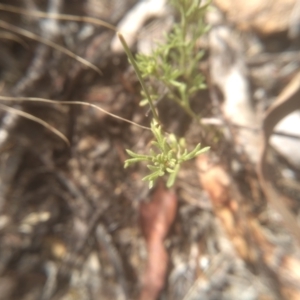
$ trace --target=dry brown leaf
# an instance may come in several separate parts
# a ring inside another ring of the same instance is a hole
[[[147,244],[148,256],[147,266],[143,280],[141,293],[139,299],[142,300],[155,300],[165,285],[165,280],[168,263],[168,255],[164,246],[164,240],[176,216],[177,204],[177,197],[173,192],[165,188],[161,181],[153,195],[151,202],[141,204],[140,209],[140,225]]]

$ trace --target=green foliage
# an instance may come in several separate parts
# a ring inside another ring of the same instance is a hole
[[[170,134],[167,139],[161,130],[161,126],[157,124],[157,123],[154,119],[151,124],[151,130],[155,138],[155,139],[151,144],[155,147],[157,151],[152,148],[150,150],[150,155],[143,155],[135,153],[133,151],[126,149],[127,153],[132,157],[125,162],[125,168],[137,162],[141,162],[143,161],[149,163],[147,166],[152,173],[143,178],[144,181],[149,181],[149,188],[152,188],[157,178],[164,175],[168,172],[169,176],[167,183],[167,187],[171,187],[174,183],[177,175],[180,168],[181,163],[185,161],[189,160],[209,150],[209,146],[201,149],[201,145],[199,143],[192,151],[188,152],[186,148],[184,139],[179,140],[174,136],[176,135]]]
[[[171,2],[178,12],[180,16],[180,21],[174,25],[172,30],[166,38],[166,42],[158,46],[151,56],[140,54],[137,55],[137,64],[143,78],[147,78],[150,86],[149,89],[153,91],[151,97],[154,101],[158,99],[157,94],[159,94],[157,90],[159,86],[164,85],[167,89],[166,97],[173,100],[178,104],[193,118],[198,118],[192,110],[190,106],[190,99],[197,91],[206,87],[203,76],[198,69],[199,62],[203,56],[203,51],[199,51],[196,44],[199,39],[208,29],[204,22],[204,15],[207,10],[208,4],[201,6],[201,0],[171,0]],[[141,101],[141,105],[149,104],[148,98],[146,97]]]
[[[155,139],[148,155],[137,154],[130,150],[126,150],[131,158],[125,161],[125,168],[137,162],[146,162],[151,173],[142,179],[149,182],[149,188],[152,188],[158,177],[168,174],[167,187],[171,187],[174,183],[182,163],[195,157],[204,152],[208,151],[209,147],[203,148],[198,144],[192,151],[188,152],[183,138],[179,140],[172,134],[163,133],[160,124],[160,120],[155,108],[154,102],[159,99],[159,87],[164,87],[166,91],[166,97],[173,100],[178,104],[192,117],[198,119],[198,117],[192,110],[190,106],[190,98],[199,90],[205,88],[204,78],[198,69],[198,64],[204,53],[197,50],[196,43],[200,36],[206,32],[207,28],[204,23],[204,15],[208,5],[201,6],[201,0],[170,0],[179,13],[180,17],[180,22],[174,25],[173,29],[167,37],[166,43],[159,45],[151,56],[137,55],[137,62],[133,57],[122,35],[118,34],[129,59],[134,68],[142,87],[142,94],[144,98],[141,102],[141,105],[149,105],[151,109],[153,117],[151,125],[151,130]],[[148,79],[146,84],[144,78]]]

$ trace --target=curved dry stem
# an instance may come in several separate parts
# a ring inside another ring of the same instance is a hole
[[[112,25],[104,21],[95,18],[89,17],[71,15],[61,14],[51,14],[38,11],[30,11],[10,5],[0,4],[0,10],[1,10],[14,13],[26,15],[39,18],[47,18],[61,20],[67,20],[81,22],[85,22],[105,27],[114,31],[116,31],[116,28]]]
[[[20,44],[25,48],[27,49],[29,48],[27,43],[19,37],[16,35],[12,33],[5,31],[1,31],[0,34],[0,39],[5,39],[12,40]]]
[[[0,101],[23,101],[32,102],[49,103],[54,104],[75,105],[80,105],[85,106],[92,107],[114,118],[138,127],[142,129],[151,130],[149,127],[143,126],[139,124],[109,112],[106,110],[96,105],[80,101],[62,101],[46,99],[42,98],[30,97],[12,97],[0,96]]]
[[[99,74],[102,75],[102,73],[100,69],[88,61],[75,54],[69,50],[49,40],[43,38],[31,32],[13,25],[6,22],[2,20],[0,20],[0,27],[9,30],[13,32],[34,40],[45,44],[69,56],[85,65],[94,70]]]
[[[63,140],[65,141],[68,146],[70,145],[69,141],[65,135],[48,123],[41,119],[30,114],[14,108],[1,104],[0,105],[0,109],[17,115],[33,121],[40,124],[51,131],[52,132]]]

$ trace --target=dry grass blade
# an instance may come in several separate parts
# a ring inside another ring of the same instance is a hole
[[[78,101],[60,101],[41,98],[29,97],[12,97],[0,96],[0,101],[25,101],[32,102],[49,103],[54,104],[75,105],[80,105],[85,106],[92,107],[116,119],[126,122],[130,124],[138,127],[142,129],[151,130],[149,127],[143,126],[138,124],[134,122],[116,115],[107,111],[100,107],[96,105],[84,102]]]
[[[40,124],[51,131],[52,132],[63,140],[65,141],[68,146],[70,145],[69,141],[66,136],[59,131],[51,125],[41,119],[30,114],[14,108],[1,104],[0,105],[0,109],[1,109],[10,113],[12,113],[28,119]]]
[[[42,43],[55,49],[69,56],[90,68],[94,70],[99,74],[102,75],[102,73],[100,69],[88,61],[75,54],[69,50],[55,43],[41,37],[31,32],[26,30],[10,24],[2,20],[0,20],[0,27],[4,29],[9,30],[15,33],[22,35],[26,37]]]
[[[36,11],[32,11],[24,10],[24,9],[13,6],[2,4],[0,4],[0,10],[1,10],[14,13],[28,15],[33,17],[42,18],[47,18],[61,20],[67,20],[80,22],[84,22],[105,27],[114,31],[116,31],[116,28],[112,25],[104,21],[95,18],[71,15],[61,14],[50,14],[42,12]]]
[[[28,44],[26,42],[16,35],[6,31],[1,31],[0,34],[0,39],[5,39],[12,40],[22,45],[23,47],[28,49]]]

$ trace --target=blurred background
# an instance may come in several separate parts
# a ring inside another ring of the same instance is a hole
[[[124,36],[134,53],[150,54],[178,20],[178,13],[167,0],[9,0],[0,0],[0,262],[0,300],[7,300],[160,299],[209,300],[300,299],[300,231],[299,227],[300,173],[300,0],[213,0],[204,18],[209,29],[197,42],[197,49],[205,53],[198,67],[208,87],[198,92],[190,99],[192,108],[201,117],[201,125],[163,95],[157,108],[167,131],[185,137],[188,145],[211,146],[209,153],[183,165],[175,185],[171,190],[166,189],[162,179],[151,191],[142,179],[147,173],[146,166],[141,164],[127,169],[123,168],[127,148],[142,153],[149,148],[150,132],[116,119],[90,107],[21,101],[7,101],[7,97],[35,97],[64,101],[75,100],[97,105],[112,113],[145,126],[150,124],[147,108],[138,106],[141,99],[139,83],[113,30],[88,22],[87,18],[76,20],[42,18],[37,12],[72,15],[99,19],[115,26]],[[25,118],[29,114],[49,123],[48,128]],[[69,146],[52,131],[53,126],[69,139]],[[94,69],[79,61],[79,57],[93,64]],[[98,67],[103,75],[96,73]]]

